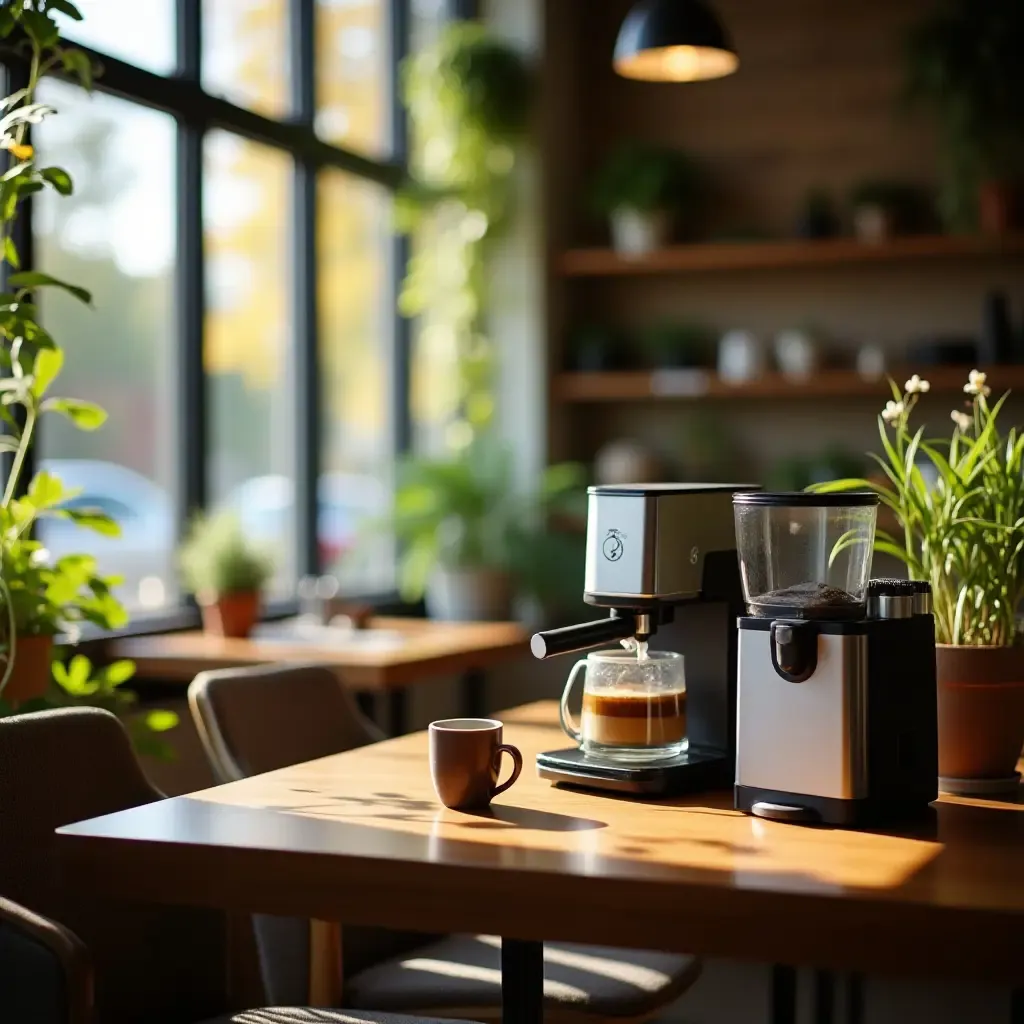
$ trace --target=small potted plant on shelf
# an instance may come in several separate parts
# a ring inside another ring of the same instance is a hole
[[[698,322],[680,322],[666,321],[646,327],[640,334],[640,342],[648,364],[653,369],[684,369],[710,366],[713,359],[716,333],[706,325]]]
[[[995,792],[1016,787],[1016,764],[1024,744],[1024,646],[1017,616],[1024,591],[1024,436],[1014,428],[1001,435],[998,420],[1007,395],[990,405],[986,374],[974,370],[965,385],[966,407],[952,410],[953,429],[949,441],[927,438],[924,427],[911,429],[911,416],[921,394],[929,391],[929,383],[914,375],[901,391],[894,383],[893,396],[878,420],[883,454],[872,456],[885,474],[883,480],[842,479],[815,487],[824,491],[871,488],[893,513],[901,531],[898,537],[881,530],[876,533],[876,549],[904,561],[911,577],[930,581],[933,595],[937,648],[939,733],[939,767],[942,788],[950,791]]]
[[[526,577],[537,578],[525,560],[538,556],[541,546],[524,543],[524,537],[544,529],[546,514],[565,509],[578,512],[573,503],[582,493],[582,471],[574,464],[559,464],[546,469],[538,492],[524,495],[515,489],[510,451],[485,435],[462,451],[443,458],[411,458],[401,465],[391,516],[375,527],[389,530],[403,546],[400,568],[400,587],[403,598],[412,601],[425,596],[428,613],[432,618],[454,620],[498,620],[510,618],[513,598]]]
[[[208,633],[233,638],[248,637],[259,617],[262,589],[273,574],[273,563],[271,557],[245,535],[240,520],[232,511],[222,511],[194,519],[179,554],[180,567],[187,587],[194,595],[201,608],[204,628]]]
[[[652,145],[628,142],[615,149],[598,172],[591,187],[590,203],[593,214],[609,219],[613,246],[621,256],[640,257],[666,245],[671,236],[675,219],[693,210],[701,192],[701,176],[694,162],[684,152]]]
[[[946,0],[910,32],[906,48],[906,92],[912,101],[931,106],[935,113],[945,154],[947,185],[944,203],[946,217],[955,228],[980,226],[983,231],[997,233],[1021,227],[1024,222],[1024,68],[1024,5],[1018,0]]]
[[[917,233],[927,229],[930,218],[928,214],[929,201],[926,191],[915,183],[869,179],[861,182],[851,189],[849,200],[854,235],[859,241],[869,244],[883,243],[895,235]]]

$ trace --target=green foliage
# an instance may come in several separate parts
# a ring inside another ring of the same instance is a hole
[[[26,702],[16,709],[0,697],[0,716],[63,707],[89,706],[103,708],[124,719],[136,751],[165,761],[174,758],[173,748],[159,735],[176,727],[180,721],[177,713],[165,710],[153,710],[143,713],[136,712],[137,694],[121,686],[135,675],[135,663],[129,660],[116,661],[102,668],[96,668],[86,656],[77,653],[66,662],[54,660],[51,666],[52,676],[50,689],[45,696]]]
[[[448,459],[410,459],[400,465],[392,513],[384,525],[404,544],[399,581],[403,596],[410,601],[421,597],[434,567],[490,567],[508,571],[528,588],[544,589],[543,550],[537,539],[547,535],[547,514],[554,512],[582,512],[583,472],[579,465],[566,463],[548,467],[535,494],[519,494],[514,483],[511,452],[485,437]]]
[[[658,146],[632,142],[622,144],[611,153],[594,178],[589,195],[590,208],[596,216],[605,217],[623,207],[645,212],[660,210],[683,213],[693,208],[701,194],[701,174],[692,159],[683,152]]]
[[[222,595],[260,590],[273,573],[273,562],[269,555],[246,537],[238,517],[232,512],[224,511],[207,516],[197,516],[192,522],[189,533],[179,552],[179,559],[182,575],[189,590],[202,600],[210,600]]]
[[[1017,640],[1016,612],[1024,596],[1024,436],[1013,427],[1003,438],[998,429],[998,417],[1007,395],[990,406],[985,375],[974,371],[964,389],[970,397],[966,412],[953,410],[954,429],[950,440],[926,438],[924,427],[911,431],[910,417],[922,389],[914,378],[903,392],[893,383],[893,398],[878,421],[883,455],[873,455],[886,480],[841,479],[813,488],[822,492],[871,488],[894,514],[903,534],[898,538],[877,530],[875,548],[904,561],[912,578],[928,580],[932,585],[937,639],[944,643],[983,646],[1010,645]]]
[[[931,107],[936,116],[946,154],[948,185],[944,206],[947,217],[957,226],[971,226],[978,182],[985,178],[1021,179],[1024,174],[1024,66],[1024,5],[1018,0],[941,0],[935,11],[910,31],[905,48],[905,91],[910,101]]]
[[[70,554],[55,561],[33,536],[33,528],[42,518],[62,518],[107,536],[118,536],[119,526],[99,509],[66,507],[77,492],[66,489],[58,478],[40,471],[25,486],[22,476],[38,423],[46,414],[64,417],[80,430],[94,430],[103,425],[107,414],[93,403],[47,395],[63,369],[63,352],[40,323],[32,295],[43,288],[57,288],[90,305],[89,291],[36,269],[24,268],[12,236],[23,200],[47,187],[65,197],[74,191],[69,173],[56,166],[37,168],[28,130],[56,111],[34,99],[39,79],[57,67],[73,75],[89,88],[93,70],[85,53],[61,46],[54,15],[59,13],[78,21],[82,16],[71,0],[30,0],[0,7],[0,37],[9,39],[28,58],[28,84],[0,101],[0,149],[7,151],[9,166],[0,176],[0,254],[11,269],[6,278],[7,291],[0,293],[0,353],[10,375],[0,379],[0,412],[5,432],[0,438],[0,450],[10,453],[10,466],[0,504],[0,593],[4,608],[0,620],[0,651],[5,665],[0,684],[0,696],[15,665],[18,637],[65,635],[74,640],[85,623],[105,630],[124,626],[129,616],[112,591],[121,580],[100,575],[94,557]],[[134,671],[130,663],[119,663],[97,672],[80,654],[67,666],[55,665],[55,695],[46,699],[49,705],[78,701],[121,709],[135,697],[115,688]]]
[[[707,325],[697,322],[687,322],[663,321],[649,326],[640,333],[640,341],[648,362],[653,368],[676,368],[697,367],[709,365],[714,349],[715,331]]]
[[[398,228],[416,235],[399,301],[403,315],[421,317],[425,329],[445,332],[457,354],[458,400],[457,420],[451,432],[453,447],[464,446],[492,422],[494,407],[492,391],[494,348],[484,329],[483,314],[487,301],[487,259],[494,241],[508,222],[514,191],[515,147],[525,130],[532,90],[528,69],[518,53],[491,38],[477,22],[456,22],[445,29],[435,47],[407,59],[403,67],[404,96],[413,140],[413,177],[399,193],[395,206]]]

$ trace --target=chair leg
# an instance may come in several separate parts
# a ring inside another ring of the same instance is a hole
[[[797,1018],[796,1006],[797,986],[797,974],[795,968],[784,965],[772,966],[770,1020],[771,1024],[796,1024]]]
[[[512,940],[503,938],[501,948],[502,998],[502,1024],[543,1024],[543,987],[544,975],[543,942]]]

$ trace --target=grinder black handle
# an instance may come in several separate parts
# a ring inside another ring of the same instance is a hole
[[[531,640],[531,651],[536,658],[543,659],[558,655],[572,653],[593,648],[634,636],[637,623],[632,615],[623,617],[611,616],[598,620],[535,633]]]

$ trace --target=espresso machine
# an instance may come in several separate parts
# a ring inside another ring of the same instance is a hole
[[[708,484],[640,484],[589,487],[584,602],[609,612],[601,619],[534,634],[530,650],[540,659],[612,645],[624,640],[647,641],[659,633],[685,654],[689,748],[669,761],[635,766],[601,761],[575,747],[537,755],[538,774],[554,782],[588,788],[652,795],[726,787],[733,781],[735,764],[737,641],[735,624],[743,609],[731,505],[734,495],[756,489],[746,485]]]
[[[929,583],[899,579],[869,579],[878,501],[874,493],[738,493],[733,499],[740,570],[747,612],[738,621],[738,692],[735,803],[738,809],[763,818],[847,826],[882,822],[921,814],[938,793],[935,637]]]

